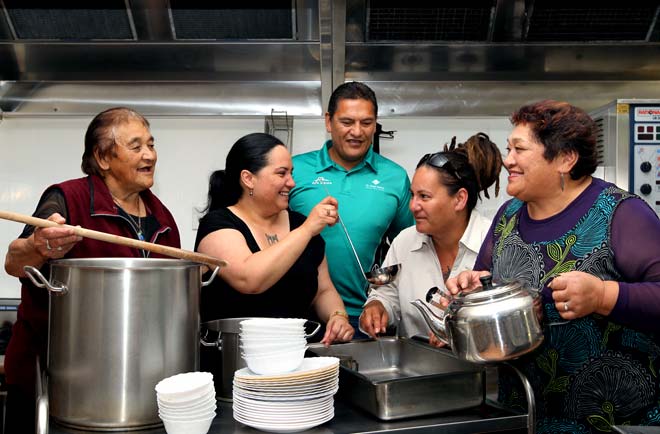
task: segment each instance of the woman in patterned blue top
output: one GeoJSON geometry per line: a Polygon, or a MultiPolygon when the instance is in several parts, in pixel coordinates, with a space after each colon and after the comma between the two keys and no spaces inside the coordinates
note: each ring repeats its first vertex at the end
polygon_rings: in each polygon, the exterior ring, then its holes
{"type": "MultiPolygon", "coordinates": [[[[567,103],[547,100],[524,106],[512,115],[513,130],[509,137],[504,164],[509,173],[507,193],[514,197],[500,208],[476,260],[474,271],[467,271],[448,281],[446,286],[452,293],[478,288],[480,276],[491,273],[496,280],[516,278],[541,291],[546,339],[538,349],[514,362],[530,380],[535,393],[538,433],[573,433],[608,432],[616,425],[660,425],[660,221],[652,209],[640,198],[592,176],[597,164],[595,124],[585,112],[567,103]]],[[[525,397],[517,381],[502,373],[500,380],[500,399],[507,405],[525,407],[525,397]]]]}

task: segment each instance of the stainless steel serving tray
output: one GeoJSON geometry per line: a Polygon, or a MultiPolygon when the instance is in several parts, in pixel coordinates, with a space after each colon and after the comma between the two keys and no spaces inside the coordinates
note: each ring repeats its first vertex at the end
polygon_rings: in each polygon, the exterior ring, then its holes
{"type": "Polygon", "coordinates": [[[319,356],[335,356],[341,359],[339,397],[383,420],[391,420],[454,411],[478,406],[484,402],[484,367],[456,359],[450,351],[434,348],[424,343],[405,338],[382,337],[377,340],[366,340],[334,345],[326,348],[320,344],[310,345],[309,352],[319,356]]]}

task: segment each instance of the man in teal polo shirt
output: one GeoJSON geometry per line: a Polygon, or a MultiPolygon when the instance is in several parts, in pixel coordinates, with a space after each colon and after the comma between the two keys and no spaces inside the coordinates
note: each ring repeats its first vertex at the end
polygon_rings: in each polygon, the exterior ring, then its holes
{"type": "Polygon", "coordinates": [[[358,330],[359,318],[366,296],[368,286],[363,273],[370,270],[378,245],[385,234],[391,239],[403,229],[415,223],[408,206],[410,198],[410,182],[406,172],[402,167],[372,150],[372,142],[376,130],[377,114],[377,103],[375,93],[363,83],[350,82],[340,85],[331,96],[325,118],[326,129],[332,136],[320,150],[298,155],[293,157],[295,188],[290,192],[289,205],[291,209],[307,215],[314,206],[329,193],[338,200],[340,215],[352,240],[364,270],[360,269],[349,243],[340,225],[329,226],[321,233],[326,243],[326,255],[332,280],[345,303],[351,324],[358,330]]]}

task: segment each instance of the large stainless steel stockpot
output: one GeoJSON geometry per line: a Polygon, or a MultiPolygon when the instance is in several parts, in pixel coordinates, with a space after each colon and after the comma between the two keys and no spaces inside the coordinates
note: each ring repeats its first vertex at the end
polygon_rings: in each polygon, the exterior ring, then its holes
{"type": "Polygon", "coordinates": [[[49,334],[47,374],[50,416],[65,425],[95,430],[122,430],[141,429],[160,424],[154,387],[161,379],[179,373],[197,370],[199,363],[199,305],[200,287],[211,282],[201,282],[201,265],[194,262],[170,259],[111,258],[55,260],[51,262],[51,273],[49,282],[33,267],[26,267],[27,276],[38,286],[47,288],[50,292],[49,334]]]}
{"type": "MultiPolygon", "coordinates": [[[[428,304],[419,299],[411,302],[420,312],[436,337],[450,345],[455,355],[462,360],[479,363],[498,362],[516,358],[537,348],[542,342],[544,338],[535,307],[535,299],[538,295],[538,290],[526,287],[521,281],[512,281],[493,285],[490,276],[480,278],[484,288],[478,292],[460,293],[452,299],[445,311],[439,310],[433,303],[428,304]]],[[[437,292],[437,288],[433,288],[426,297],[429,302],[437,292]]]]}

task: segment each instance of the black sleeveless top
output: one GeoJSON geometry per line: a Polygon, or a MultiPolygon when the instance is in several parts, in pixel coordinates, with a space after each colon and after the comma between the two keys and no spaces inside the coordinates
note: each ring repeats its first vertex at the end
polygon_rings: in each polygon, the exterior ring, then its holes
{"type": "MultiPolygon", "coordinates": [[[[276,317],[309,318],[311,304],[318,290],[318,268],[324,257],[325,243],[319,234],[312,238],[299,258],[277,283],[261,294],[244,294],[237,291],[222,279],[222,269],[210,285],[202,288],[200,312],[202,322],[226,318],[251,317],[276,317]]],[[[215,231],[228,228],[235,229],[242,233],[250,250],[255,253],[261,250],[247,225],[228,209],[224,208],[210,212],[200,220],[195,246],[195,251],[204,237],[215,231]]],[[[298,228],[307,219],[302,214],[289,210],[290,231],[298,228]]],[[[209,271],[205,278],[211,276],[209,271]]]]}

